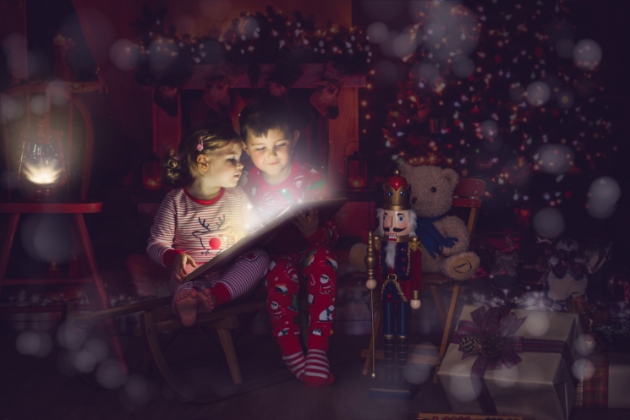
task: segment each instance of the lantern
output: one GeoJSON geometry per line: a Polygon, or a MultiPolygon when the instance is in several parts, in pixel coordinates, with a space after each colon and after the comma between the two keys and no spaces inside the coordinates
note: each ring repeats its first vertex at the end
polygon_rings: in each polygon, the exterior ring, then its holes
{"type": "Polygon", "coordinates": [[[162,177],[160,163],[155,159],[148,162],[143,163],[143,185],[144,189],[149,190],[160,190],[162,187],[162,177]]]}
{"type": "Polygon", "coordinates": [[[37,131],[34,135],[28,134],[22,145],[22,151],[18,171],[18,181],[23,193],[26,197],[36,201],[46,201],[55,199],[56,191],[66,183],[66,172],[61,137],[61,133],[50,129],[50,115],[46,114],[39,122],[37,131]]]}
{"type": "Polygon", "coordinates": [[[355,151],[352,155],[347,157],[347,188],[350,190],[359,190],[368,189],[369,185],[368,172],[368,158],[360,153],[359,151],[355,151]]]}
{"type": "Polygon", "coordinates": [[[446,118],[431,118],[429,121],[429,131],[433,134],[440,134],[442,130],[446,130],[448,127],[448,123],[446,118]]]}
{"type": "Polygon", "coordinates": [[[516,219],[516,223],[519,229],[526,230],[530,228],[530,224],[531,214],[530,210],[527,208],[514,208],[514,212],[516,219]]]}

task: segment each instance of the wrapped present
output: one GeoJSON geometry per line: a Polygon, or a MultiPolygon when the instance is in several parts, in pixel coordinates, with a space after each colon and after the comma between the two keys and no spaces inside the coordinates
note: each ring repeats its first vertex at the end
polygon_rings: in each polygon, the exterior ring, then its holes
{"type": "Polygon", "coordinates": [[[498,413],[534,416],[538,420],[551,420],[568,419],[575,400],[577,380],[572,375],[573,360],[578,356],[572,345],[581,332],[578,315],[573,313],[542,312],[503,308],[472,307],[466,305],[463,309],[458,325],[441,365],[438,375],[453,410],[462,413],[498,413]]]}
{"type": "Polygon", "coordinates": [[[622,353],[607,353],[603,352],[590,356],[587,363],[580,364],[581,377],[577,387],[575,407],[610,409],[630,409],[630,402],[628,395],[628,389],[630,389],[630,354],[622,353]]]}

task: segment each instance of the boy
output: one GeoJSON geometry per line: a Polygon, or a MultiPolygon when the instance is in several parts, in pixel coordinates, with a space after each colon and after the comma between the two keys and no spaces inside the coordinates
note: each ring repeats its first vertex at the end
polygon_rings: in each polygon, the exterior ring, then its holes
{"type": "MultiPolygon", "coordinates": [[[[319,386],[332,383],[334,378],[329,368],[327,353],[334,311],[337,262],[330,248],[338,239],[336,228],[332,222],[325,223],[321,227],[317,211],[310,210],[295,217],[294,225],[286,229],[267,247],[273,254],[269,272],[266,277],[268,294],[267,302],[272,324],[272,330],[287,366],[295,376],[309,386],[319,386]],[[299,335],[297,296],[300,286],[300,279],[307,283],[309,310],[309,327],[308,350],[305,358],[300,344],[299,335]]],[[[246,143],[246,151],[255,167],[248,173],[243,187],[265,223],[292,203],[320,199],[328,196],[325,177],[312,166],[293,158],[293,149],[299,137],[299,131],[291,131],[290,114],[287,105],[279,99],[267,96],[250,102],[242,111],[239,120],[242,136],[246,143]]]]}

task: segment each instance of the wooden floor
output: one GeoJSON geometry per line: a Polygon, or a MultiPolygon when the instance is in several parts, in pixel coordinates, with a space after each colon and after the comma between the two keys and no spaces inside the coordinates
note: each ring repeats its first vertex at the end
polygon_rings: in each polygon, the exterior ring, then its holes
{"type": "MultiPolygon", "coordinates": [[[[373,382],[361,374],[363,362],[358,355],[369,339],[365,336],[333,336],[331,344],[331,361],[336,379],[334,385],[318,388],[307,388],[296,380],[291,379],[241,395],[225,395],[225,399],[209,405],[200,405],[181,401],[152,370],[145,356],[144,343],[137,337],[123,336],[123,343],[134,374],[129,377],[126,386],[111,391],[94,385],[95,375],[77,376],[66,368],[66,361],[71,353],[56,346],[50,355],[42,358],[20,354],[16,347],[17,333],[0,333],[0,420],[54,420],[146,419],[155,420],[180,419],[272,419],[276,420],[321,419],[407,419],[412,412],[449,412],[449,404],[440,385],[427,380],[412,401],[397,401],[368,398],[368,391],[373,382]]],[[[230,376],[214,338],[203,333],[190,331],[175,337],[166,353],[184,379],[201,388],[212,390],[220,395],[230,389],[230,376]]],[[[264,335],[243,335],[237,343],[237,352],[242,367],[244,380],[252,380],[284,370],[279,352],[271,337],[264,335]]],[[[630,419],[630,410],[574,410],[570,420],[603,419],[630,419]]],[[[170,338],[165,334],[163,338],[165,342],[170,338]]]]}

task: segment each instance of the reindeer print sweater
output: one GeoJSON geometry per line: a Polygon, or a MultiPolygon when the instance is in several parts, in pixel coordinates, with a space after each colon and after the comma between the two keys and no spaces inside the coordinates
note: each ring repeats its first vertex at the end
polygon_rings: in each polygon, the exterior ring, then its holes
{"type": "Polygon", "coordinates": [[[167,194],[157,210],[150,232],[147,250],[149,257],[160,264],[170,269],[177,254],[185,253],[191,256],[197,264],[204,263],[212,259],[222,251],[234,244],[239,239],[260,228],[262,224],[256,211],[241,188],[222,189],[216,198],[205,201],[194,198],[183,188],[175,189],[167,194]]]}

